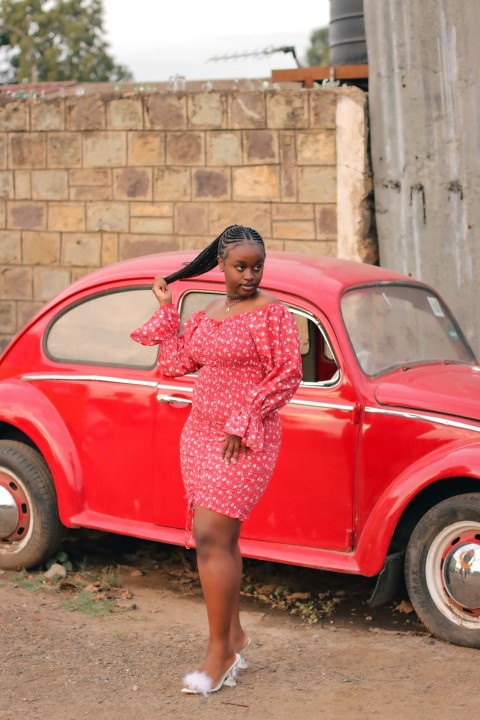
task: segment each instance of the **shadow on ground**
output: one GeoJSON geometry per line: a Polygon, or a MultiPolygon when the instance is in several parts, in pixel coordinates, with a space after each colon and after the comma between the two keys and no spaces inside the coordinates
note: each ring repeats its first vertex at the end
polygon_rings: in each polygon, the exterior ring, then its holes
{"type": "MultiPolygon", "coordinates": [[[[287,614],[304,623],[339,627],[351,625],[375,632],[389,632],[415,634],[425,634],[426,630],[419,621],[408,600],[406,590],[402,588],[395,600],[379,608],[371,608],[368,603],[375,584],[375,579],[316,570],[289,565],[244,559],[243,605],[266,613],[287,614]]],[[[121,573],[125,584],[131,587],[136,584],[153,589],[164,589],[184,595],[201,597],[201,589],[196,569],[195,552],[180,547],[94,531],[80,530],[67,534],[63,549],[74,568],[87,571],[91,577],[112,569],[121,573]]]]}

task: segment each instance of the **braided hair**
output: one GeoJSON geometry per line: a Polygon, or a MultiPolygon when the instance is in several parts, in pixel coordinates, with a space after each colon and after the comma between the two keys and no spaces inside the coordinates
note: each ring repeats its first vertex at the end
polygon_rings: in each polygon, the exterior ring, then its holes
{"type": "Polygon", "coordinates": [[[265,250],[264,242],[260,234],[255,230],[246,226],[236,225],[231,225],[224,229],[222,233],[209,245],[202,251],[189,263],[179,270],[165,277],[166,284],[169,284],[180,279],[189,278],[197,276],[207,272],[215,267],[218,263],[218,257],[224,258],[229,248],[234,245],[247,241],[257,243],[265,250]]]}

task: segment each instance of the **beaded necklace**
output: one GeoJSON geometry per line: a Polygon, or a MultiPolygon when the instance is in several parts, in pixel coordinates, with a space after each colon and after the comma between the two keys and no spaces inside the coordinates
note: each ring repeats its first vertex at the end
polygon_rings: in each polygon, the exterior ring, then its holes
{"type": "Polygon", "coordinates": [[[256,291],[255,289],[251,294],[247,296],[231,295],[226,294],[224,303],[225,301],[226,312],[230,312],[230,308],[242,301],[251,299],[255,295],[256,291]],[[229,306],[228,301],[233,301],[229,306]]]}

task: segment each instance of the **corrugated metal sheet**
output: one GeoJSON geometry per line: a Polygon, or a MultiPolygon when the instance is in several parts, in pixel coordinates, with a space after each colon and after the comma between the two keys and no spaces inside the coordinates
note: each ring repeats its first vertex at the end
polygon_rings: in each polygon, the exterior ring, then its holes
{"type": "Polygon", "coordinates": [[[474,0],[365,0],[364,5],[369,65],[369,101],[376,212],[381,265],[415,276],[437,287],[455,312],[476,353],[480,357],[480,313],[478,309],[480,256],[480,44],[477,37],[480,24],[480,1],[474,0]]]}

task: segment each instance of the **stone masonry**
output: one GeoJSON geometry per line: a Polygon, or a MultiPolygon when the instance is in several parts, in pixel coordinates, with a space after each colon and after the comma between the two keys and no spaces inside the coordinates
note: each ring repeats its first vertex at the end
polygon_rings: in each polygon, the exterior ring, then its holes
{"type": "Polygon", "coordinates": [[[374,240],[370,237],[371,178],[367,153],[366,94],[355,88],[340,87],[307,90],[186,92],[91,94],[81,97],[16,99],[0,96],[0,350],[42,304],[75,279],[100,266],[144,254],[187,248],[201,249],[228,224],[236,223],[254,226],[264,237],[267,249],[342,256],[369,262],[376,261],[374,240]]]}

